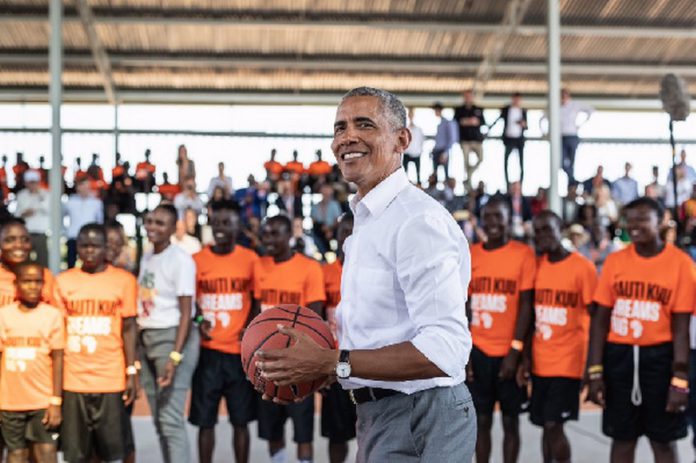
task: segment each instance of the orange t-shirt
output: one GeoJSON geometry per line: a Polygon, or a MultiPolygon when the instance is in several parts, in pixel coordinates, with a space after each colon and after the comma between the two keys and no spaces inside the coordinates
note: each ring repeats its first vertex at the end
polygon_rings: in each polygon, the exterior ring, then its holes
{"type": "MultiPolygon", "coordinates": [[[[10,304],[16,300],[15,274],[0,265],[0,307],[10,304]]],[[[42,291],[42,302],[55,306],[60,306],[59,296],[55,280],[50,270],[44,268],[43,274],[44,278],[44,285],[42,291]]]]}
{"type": "Polygon", "coordinates": [[[303,174],[305,171],[304,165],[301,162],[297,161],[290,161],[285,165],[284,170],[288,171],[289,172],[299,174],[303,174]]]}
{"type": "Polygon", "coordinates": [[[308,173],[315,176],[326,175],[330,173],[332,169],[330,164],[323,160],[321,161],[316,161],[311,163],[308,169],[308,173]]]}
{"type": "Polygon", "coordinates": [[[323,276],[320,264],[315,260],[297,253],[290,260],[276,264],[272,257],[263,257],[256,262],[254,269],[254,295],[261,303],[261,311],[265,310],[279,304],[297,304],[306,307],[308,303],[326,301],[323,276]]]}
{"type": "Polygon", "coordinates": [[[67,345],[65,353],[64,382],[64,390],[81,393],[108,393],[124,391],[126,384],[126,368],[122,332],[122,319],[137,316],[137,285],[135,277],[126,271],[109,265],[103,272],[90,274],[79,269],[71,269],[59,275],[57,279],[67,319],[67,345]]]}
{"type": "Polygon", "coordinates": [[[331,264],[325,265],[322,267],[324,276],[326,297],[326,318],[332,333],[336,342],[338,338],[337,333],[336,310],[341,298],[341,286],[342,266],[341,261],[337,260],[331,264]]]}
{"type": "Polygon", "coordinates": [[[574,252],[561,261],[552,263],[544,256],[538,262],[535,285],[535,334],[532,343],[533,373],[538,376],[551,377],[582,378],[588,341],[590,319],[587,307],[592,301],[596,284],[596,269],[590,261],[581,255],[574,252]]]}
{"type": "Polygon", "coordinates": [[[694,296],[693,263],[685,253],[670,244],[666,244],[665,249],[659,254],[651,258],[645,258],[638,255],[633,245],[609,255],[605,261],[594,297],[595,303],[612,309],[612,314],[608,342],[622,344],[645,346],[655,345],[672,341],[671,320],[671,313],[692,313],[694,309],[694,296]]]}
{"type": "Polygon", "coordinates": [[[254,266],[259,259],[255,252],[236,244],[232,253],[225,255],[217,255],[208,246],[193,256],[196,266],[196,301],[206,320],[210,322],[212,327],[210,340],[201,339],[201,347],[231,354],[241,354],[241,345],[240,336],[246,324],[252,305],[254,266]]]}
{"type": "Polygon", "coordinates": [[[143,161],[143,162],[138,163],[136,167],[135,174],[136,179],[141,180],[145,180],[149,175],[154,175],[156,171],[156,167],[152,164],[148,162],[143,161]]]}
{"type": "Polygon", "coordinates": [[[177,194],[181,192],[181,188],[178,184],[174,184],[166,183],[168,184],[163,184],[158,187],[158,193],[164,198],[172,200],[177,194]]]}
{"type": "Polygon", "coordinates": [[[507,355],[513,340],[519,307],[519,292],[534,289],[536,258],[532,248],[517,241],[511,241],[503,247],[489,251],[484,249],[482,243],[471,246],[472,277],[468,292],[472,311],[471,329],[473,344],[488,356],[497,357],[507,355]]]}
{"type": "Polygon", "coordinates": [[[272,174],[276,175],[280,175],[283,171],[283,167],[282,164],[281,164],[276,161],[270,161],[270,160],[264,163],[264,169],[272,174]]]}
{"type": "Polygon", "coordinates": [[[62,312],[55,307],[42,303],[33,309],[20,309],[17,302],[0,308],[0,350],[2,354],[2,363],[0,367],[0,410],[17,411],[39,410],[48,408],[50,399],[53,395],[53,375],[51,351],[64,349],[65,339],[65,327],[62,312]]]}

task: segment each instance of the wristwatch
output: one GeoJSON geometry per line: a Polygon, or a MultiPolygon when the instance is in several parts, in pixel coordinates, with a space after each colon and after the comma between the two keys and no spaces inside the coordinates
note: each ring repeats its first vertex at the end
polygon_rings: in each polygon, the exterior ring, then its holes
{"type": "Polygon", "coordinates": [[[340,379],[348,379],[351,375],[351,366],[349,357],[351,352],[347,350],[341,350],[340,353],[338,362],[335,369],[337,377],[340,379]]]}

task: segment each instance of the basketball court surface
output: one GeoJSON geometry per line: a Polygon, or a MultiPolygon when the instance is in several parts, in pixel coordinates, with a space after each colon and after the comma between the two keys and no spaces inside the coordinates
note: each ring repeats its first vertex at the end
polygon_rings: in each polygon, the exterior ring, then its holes
{"type": "MultiPolygon", "coordinates": [[[[598,411],[583,411],[579,421],[570,423],[567,427],[567,434],[572,446],[574,463],[595,463],[609,461],[610,440],[602,435],[600,430],[601,416],[598,411]]],[[[152,463],[162,461],[153,425],[150,418],[145,416],[138,416],[133,419],[138,461],[152,463]]],[[[542,431],[528,422],[524,414],[521,421],[521,435],[522,445],[519,459],[519,463],[536,463],[542,461],[539,446],[542,431]]],[[[214,463],[230,463],[234,461],[231,452],[231,428],[225,417],[221,416],[216,432],[216,445],[214,463]]],[[[250,428],[252,436],[251,461],[255,463],[264,463],[269,462],[266,443],[257,438],[256,422],[250,428]]],[[[318,416],[316,422],[315,454],[314,463],[328,463],[327,440],[319,436],[319,421],[318,416]]],[[[653,459],[647,441],[643,438],[639,443],[636,455],[636,463],[652,463],[653,459]]],[[[678,442],[680,461],[687,462],[695,460],[689,437],[678,442]]],[[[493,443],[502,443],[502,434],[498,415],[496,418],[493,435],[493,443]]],[[[491,463],[500,463],[502,459],[501,445],[494,445],[491,463]]],[[[194,448],[197,438],[197,429],[189,425],[189,435],[194,448]]],[[[354,441],[350,448],[348,463],[354,462],[356,447],[354,441]]],[[[294,462],[295,448],[293,443],[288,448],[289,462],[294,462]]],[[[292,437],[292,428],[289,423],[286,427],[286,436],[292,437]]]]}

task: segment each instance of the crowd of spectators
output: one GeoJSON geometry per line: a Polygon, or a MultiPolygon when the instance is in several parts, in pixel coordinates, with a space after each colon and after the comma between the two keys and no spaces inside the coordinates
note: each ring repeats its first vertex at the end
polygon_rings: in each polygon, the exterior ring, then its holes
{"type": "MultiPolygon", "coordinates": [[[[314,161],[307,166],[300,162],[298,152],[294,151],[287,162],[281,162],[275,148],[263,166],[266,173],[262,180],[248,175],[247,185],[235,188],[223,162],[218,162],[218,174],[209,180],[205,191],[196,184],[196,169],[184,145],[180,145],[176,157],[178,176],[176,183],[171,182],[167,173],[161,173],[162,182],[156,182],[157,167],[151,163],[149,149],[134,169],[117,154],[110,182],[106,181],[97,153],[93,155],[90,165],[84,170],[79,158],[73,179],[64,178],[64,187],[68,196],[64,203],[67,245],[66,260],[68,268],[75,264],[75,236],[81,225],[95,221],[116,226],[119,214],[143,215],[136,208],[136,193],[157,194],[176,208],[180,219],[173,241],[192,254],[214,240],[206,219],[214,203],[231,199],[237,203],[244,226],[240,243],[264,254],[259,237],[260,223],[265,216],[283,213],[293,220],[294,236],[292,242],[296,250],[322,260],[328,253],[335,252],[335,234],[338,218],[349,209],[348,200],[354,192],[342,178],[336,166],[325,161],[321,150],[316,151],[314,161]]],[[[600,268],[607,255],[620,247],[628,238],[622,226],[620,208],[642,194],[658,200],[668,210],[662,226],[665,238],[681,245],[696,259],[696,170],[688,164],[686,151],[681,152],[676,163],[676,199],[670,170],[666,184],[660,183],[658,166],[653,167],[653,180],[642,189],[633,176],[631,163],[626,162],[623,176],[611,180],[605,177],[603,166],[598,165],[594,176],[578,181],[572,175],[575,149],[579,140],[574,134],[564,158],[563,171],[570,172],[567,192],[562,198],[560,214],[565,223],[566,244],[586,256],[600,268]]],[[[441,103],[432,107],[440,120],[432,153],[424,153],[424,133],[413,121],[413,111],[409,111],[409,127],[414,135],[412,144],[403,156],[404,169],[416,167],[416,184],[451,212],[472,244],[486,238],[479,225],[481,208],[494,195],[502,195],[509,201],[512,213],[512,231],[515,239],[531,241],[531,218],[548,207],[548,191],[541,187],[532,198],[522,195],[522,180],[510,181],[506,191],[489,192],[483,180],[473,185],[470,178],[483,158],[482,142],[484,138],[481,128],[485,126],[482,109],[473,104],[472,92],[466,91],[463,106],[456,108],[454,121],[443,117],[441,103]],[[449,171],[449,149],[458,142],[464,154],[465,176],[462,189],[449,171]],[[429,155],[434,173],[421,184],[421,159],[429,155]]],[[[7,157],[3,155],[0,170],[0,189],[5,199],[3,214],[13,213],[27,222],[37,260],[45,266],[48,254],[46,232],[49,226],[48,193],[48,172],[43,166],[43,157],[37,167],[30,167],[19,153],[14,168],[14,188],[8,188],[7,157]]],[[[516,124],[515,130],[504,129],[505,160],[516,149],[522,158],[524,142],[520,138],[526,126],[526,119],[519,95],[514,95],[510,104],[502,109],[500,117],[505,125],[516,124]]],[[[573,108],[575,116],[582,110],[591,115],[591,107],[573,108]]]]}

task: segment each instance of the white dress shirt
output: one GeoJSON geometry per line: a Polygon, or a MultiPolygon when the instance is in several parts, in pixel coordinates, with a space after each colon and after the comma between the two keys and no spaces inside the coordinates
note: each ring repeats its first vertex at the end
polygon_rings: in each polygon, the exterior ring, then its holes
{"type": "Polygon", "coordinates": [[[508,110],[507,119],[505,127],[505,136],[509,138],[519,138],[523,135],[523,130],[519,123],[523,118],[523,112],[521,107],[510,106],[508,110]]]}
{"type": "Polygon", "coordinates": [[[69,216],[69,225],[67,231],[67,239],[76,239],[81,227],[90,223],[103,223],[103,202],[94,197],[82,197],[78,194],[73,194],[68,199],[64,206],[64,215],[69,216]]]}
{"type": "Polygon", "coordinates": [[[563,136],[577,136],[579,124],[578,126],[577,120],[580,113],[584,113],[588,120],[594,110],[591,106],[578,102],[574,100],[570,100],[565,104],[561,106],[560,118],[561,120],[561,132],[563,136]]]}
{"type": "Polygon", "coordinates": [[[418,158],[421,156],[425,139],[423,132],[421,128],[415,125],[409,125],[409,131],[411,132],[412,138],[410,143],[404,154],[412,158],[418,158]]]}
{"type": "Polygon", "coordinates": [[[374,349],[409,341],[448,376],[438,378],[398,382],[375,381],[352,377],[341,382],[344,388],[351,389],[367,386],[391,389],[409,394],[436,387],[457,385],[465,380],[465,368],[468,361],[472,343],[465,312],[465,305],[470,277],[470,256],[468,243],[451,215],[433,199],[410,183],[401,167],[362,198],[354,197],[350,204],[355,216],[353,233],[344,243],[345,257],[341,287],[341,301],[337,310],[339,345],[342,350],[374,349]]]}
{"type": "Polygon", "coordinates": [[[27,229],[31,233],[37,233],[41,234],[46,233],[49,227],[49,203],[48,192],[44,190],[40,190],[33,194],[27,187],[18,192],[16,198],[16,208],[15,215],[21,217],[28,210],[33,210],[33,214],[24,217],[27,229]]]}

